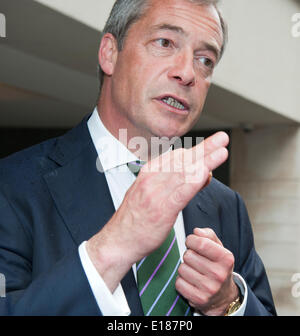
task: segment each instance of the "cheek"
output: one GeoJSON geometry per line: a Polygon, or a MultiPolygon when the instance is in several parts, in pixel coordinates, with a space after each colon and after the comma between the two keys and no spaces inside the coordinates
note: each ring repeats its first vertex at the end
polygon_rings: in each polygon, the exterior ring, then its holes
{"type": "Polygon", "coordinates": [[[134,66],[134,64],[129,58],[127,62],[123,57],[122,60],[118,61],[113,74],[112,79],[112,90],[115,95],[123,97],[122,100],[126,97],[128,103],[131,98],[132,94],[135,90],[135,86],[137,79],[137,75],[138,73],[134,66]]]}
{"type": "Polygon", "coordinates": [[[130,92],[131,91],[135,92],[142,87],[147,78],[147,68],[142,60],[134,54],[129,53],[126,57],[125,61],[120,63],[119,70],[119,79],[121,79],[122,85],[125,85],[126,90],[130,92]]]}
{"type": "Polygon", "coordinates": [[[201,93],[206,95],[211,85],[212,81],[212,76],[206,77],[200,74],[199,76],[198,74],[197,85],[199,87],[199,91],[203,92],[201,93]]]}
{"type": "Polygon", "coordinates": [[[198,102],[202,107],[205,103],[205,101],[207,97],[207,95],[211,85],[211,77],[209,78],[203,79],[203,78],[198,80],[196,84],[197,86],[197,92],[195,96],[198,101],[198,102]]]}

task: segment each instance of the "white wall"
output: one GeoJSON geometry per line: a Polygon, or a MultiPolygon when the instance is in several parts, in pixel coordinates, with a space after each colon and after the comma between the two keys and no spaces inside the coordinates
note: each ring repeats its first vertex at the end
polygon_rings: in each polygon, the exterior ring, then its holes
{"type": "Polygon", "coordinates": [[[33,0],[35,1],[49,7],[83,23],[93,28],[98,30],[102,30],[111,10],[112,7],[115,1],[113,0],[33,0]]]}
{"type": "Polygon", "coordinates": [[[223,59],[216,72],[215,83],[270,109],[300,122],[300,37],[294,38],[291,32],[294,24],[291,20],[293,14],[300,11],[300,2],[296,0],[223,0],[221,7],[229,27],[229,43],[223,59]]]}
{"type": "Polygon", "coordinates": [[[278,126],[274,127],[264,127],[248,133],[235,129],[232,134],[231,171],[231,187],[241,194],[246,203],[254,231],[256,247],[266,267],[274,297],[277,310],[279,315],[300,315],[300,298],[292,296],[292,289],[295,284],[291,280],[294,274],[300,273],[300,128],[296,126],[278,126]]]}

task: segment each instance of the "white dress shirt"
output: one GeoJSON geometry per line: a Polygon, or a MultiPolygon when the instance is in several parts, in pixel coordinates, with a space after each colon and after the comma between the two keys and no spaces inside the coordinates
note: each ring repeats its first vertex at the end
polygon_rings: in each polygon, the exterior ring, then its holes
{"type": "MultiPolygon", "coordinates": [[[[88,128],[94,145],[95,145],[101,165],[98,162],[97,166],[100,173],[104,173],[106,178],[115,209],[117,210],[121,204],[127,191],[134,182],[136,178],[132,172],[127,168],[127,163],[138,160],[138,158],[131,152],[106,129],[99,116],[97,109],[96,107],[88,122],[88,128]]],[[[100,275],[94,266],[89,257],[85,247],[86,241],[79,246],[79,253],[82,265],[97,303],[101,311],[104,316],[129,316],[131,312],[129,307],[123,290],[120,283],[115,292],[111,293],[100,275]]],[[[186,237],[185,232],[182,212],[181,211],[174,225],[175,232],[177,239],[181,260],[186,249],[185,242],[186,237]]],[[[245,310],[247,299],[247,287],[245,282],[242,277],[234,272],[234,279],[244,295],[244,300],[239,310],[231,315],[243,315],[245,310]]],[[[136,280],[136,265],[133,265],[133,270],[136,280]]]]}

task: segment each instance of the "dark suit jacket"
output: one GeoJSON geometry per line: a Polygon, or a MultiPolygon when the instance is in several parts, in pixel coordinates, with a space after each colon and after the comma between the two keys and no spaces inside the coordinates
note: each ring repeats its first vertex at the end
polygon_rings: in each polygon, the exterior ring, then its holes
{"type": "MultiPolygon", "coordinates": [[[[50,140],[18,153],[0,161],[0,272],[6,276],[6,298],[0,298],[0,315],[101,315],[82,267],[78,252],[79,244],[97,233],[109,220],[115,211],[104,174],[99,173],[96,168],[97,155],[87,127],[87,117],[80,124],[62,137],[50,140]]],[[[190,235],[195,227],[211,227],[222,241],[225,247],[232,251],[235,257],[235,270],[247,281],[249,293],[246,315],[260,315],[275,314],[272,297],[263,264],[255,251],[252,232],[245,207],[239,195],[214,179],[211,184],[194,198],[183,212],[186,233],[190,235]]],[[[131,270],[123,280],[122,284],[133,315],[143,314],[133,273],[131,270]]]]}

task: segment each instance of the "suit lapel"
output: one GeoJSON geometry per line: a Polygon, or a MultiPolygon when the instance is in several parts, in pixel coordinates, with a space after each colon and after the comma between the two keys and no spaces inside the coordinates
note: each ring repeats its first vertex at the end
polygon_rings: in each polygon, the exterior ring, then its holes
{"type": "Polygon", "coordinates": [[[217,235],[221,240],[221,229],[218,215],[218,211],[207,191],[208,186],[207,188],[198,193],[191,201],[188,205],[183,211],[183,215],[186,235],[192,234],[195,228],[211,228],[217,235]]]}
{"type": "MultiPolygon", "coordinates": [[[[113,203],[104,173],[100,173],[97,168],[96,161],[98,156],[90,136],[87,125],[87,118],[85,118],[81,124],[59,139],[54,152],[50,155],[50,159],[56,162],[59,166],[57,169],[46,175],[44,177],[56,206],[76,245],[80,245],[84,241],[88,240],[94,235],[101,230],[104,225],[111,219],[115,211],[113,203]]],[[[140,303],[136,283],[131,269],[122,281],[122,286],[133,315],[142,315],[143,313],[140,303]]]]}
{"type": "Polygon", "coordinates": [[[56,149],[51,158],[61,165],[61,166],[44,177],[57,208],[63,219],[72,237],[77,245],[86,240],[98,232],[114,213],[114,208],[104,174],[99,172],[96,167],[97,153],[90,138],[87,127],[86,122],[84,122],[61,138],[58,142],[56,149]]]}

